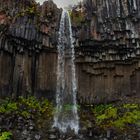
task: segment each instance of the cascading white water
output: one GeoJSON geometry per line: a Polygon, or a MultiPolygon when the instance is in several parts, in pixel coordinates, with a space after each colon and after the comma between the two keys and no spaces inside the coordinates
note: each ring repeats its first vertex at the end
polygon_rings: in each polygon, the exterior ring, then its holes
{"type": "Polygon", "coordinates": [[[57,47],[58,51],[58,55],[57,74],[57,79],[56,98],[56,111],[54,117],[54,124],[53,126],[58,128],[63,132],[67,132],[68,129],[74,130],[75,133],[78,133],[79,127],[79,121],[77,109],[76,93],[77,91],[76,77],[75,62],[74,64],[75,57],[75,53],[74,49],[72,33],[71,22],[70,17],[67,11],[63,10],[60,23],[59,34],[58,45],[57,47]]]}

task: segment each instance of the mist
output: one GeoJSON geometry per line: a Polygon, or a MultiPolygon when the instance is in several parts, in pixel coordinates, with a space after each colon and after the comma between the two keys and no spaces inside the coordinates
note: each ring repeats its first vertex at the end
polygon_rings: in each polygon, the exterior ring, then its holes
{"type": "MultiPolygon", "coordinates": [[[[76,4],[79,0],[53,0],[54,2],[55,3],[56,3],[58,7],[66,7],[67,6],[76,4]]],[[[36,0],[36,1],[41,3],[41,4],[46,0],[36,0]]]]}

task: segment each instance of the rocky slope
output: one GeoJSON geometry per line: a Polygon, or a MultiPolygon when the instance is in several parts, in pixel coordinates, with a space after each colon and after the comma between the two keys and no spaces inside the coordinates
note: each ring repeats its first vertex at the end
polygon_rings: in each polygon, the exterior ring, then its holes
{"type": "MultiPolygon", "coordinates": [[[[56,111],[52,103],[47,100],[43,98],[39,100],[31,96],[32,97],[25,98],[21,97],[15,100],[10,98],[5,100],[0,100],[0,140],[127,140],[140,140],[140,108],[139,104],[135,103],[125,103],[120,102],[116,104],[104,104],[92,106],[78,106],[79,119],[80,129],[78,135],[75,135],[72,130],[68,129],[67,133],[63,133],[56,128],[52,128],[54,111],[56,111]]],[[[68,114],[70,110],[70,106],[64,106],[64,115],[68,114]]]]}

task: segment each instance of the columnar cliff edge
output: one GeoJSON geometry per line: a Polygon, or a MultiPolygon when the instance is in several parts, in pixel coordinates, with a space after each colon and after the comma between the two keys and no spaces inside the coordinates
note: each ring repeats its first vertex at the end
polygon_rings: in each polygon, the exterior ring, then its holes
{"type": "Polygon", "coordinates": [[[10,95],[17,96],[22,95],[26,96],[29,94],[33,94],[39,96],[47,96],[48,98],[52,98],[54,92],[55,94],[56,80],[56,69],[57,57],[56,53],[57,35],[58,27],[61,14],[61,10],[57,8],[57,6],[51,1],[45,1],[42,6],[38,4],[33,0],[8,0],[6,1],[0,0],[0,60],[0,96],[6,96],[10,95]]]}
{"type": "MultiPolygon", "coordinates": [[[[75,7],[71,13],[73,32],[75,39],[76,61],[78,85],[78,101],[81,103],[94,103],[107,102],[119,100],[124,97],[136,96],[136,97],[140,95],[140,22],[140,0],[127,0],[121,1],[107,0],[103,1],[99,0],[87,0],[80,6],[75,7]]],[[[51,1],[47,1],[41,6],[33,0],[8,0],[6,1],[0,0],[0,96],[15,96],[22,95],[26,96],[31,93],[38,96],[47,96],[47,98],[52,99],[55,97],[56,85],[57,55],[56,50],[60,17],[62,11],[51,1]]]]}
{"type": "Polygon", "coordinates": [[[86,0],[78,6],[74,8],[71,14],[72,21],[73,25],[73,30],[75,38],[76,39],[75,44],[77,52],[77,59],[78,87],[78,96],[80,103],[96,103],[112,101],[122,100],[127,97],[138,97],[140,94],[140,0],[121,0],[123,1],[115,0],[86,0]]]}

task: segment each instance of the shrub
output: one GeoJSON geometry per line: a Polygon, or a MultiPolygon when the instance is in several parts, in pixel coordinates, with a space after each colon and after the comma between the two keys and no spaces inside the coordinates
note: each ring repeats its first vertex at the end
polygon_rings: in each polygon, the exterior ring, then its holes
{"type": "Polygon", "coordinates": [[[0,140],[10,140],[10,139],[12,135],[12,133],[10,132],[2,132],[0,136],[0,140]]]}
{"type": "Polygon", "coordinates": [[[95,121],[98,126],[105,128],[112,127],[120,129],[124,129],[131,125],[135,125],[139,124],[140,116],[140,109],[138,104],[124,104],[121,106],[104,105],[94,106],[96,107],[92,110],[95,116],[95,121]]]}

